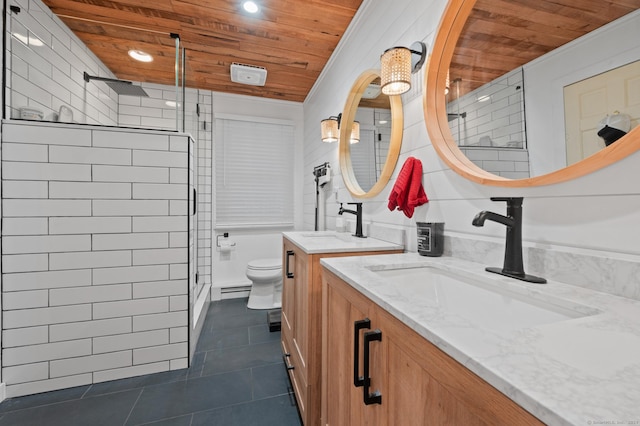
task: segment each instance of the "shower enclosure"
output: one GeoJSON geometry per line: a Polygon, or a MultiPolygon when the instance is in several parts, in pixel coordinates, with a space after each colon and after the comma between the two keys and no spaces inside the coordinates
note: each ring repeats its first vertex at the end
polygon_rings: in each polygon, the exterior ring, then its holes
{"type": "Polygon", "coordinates": [[[10,397],[111,379],[186,367],[192,355],[207,306],[211,281],[211,94],[185,87],[187,49],[176,34],[166,34],[162,44],[175,44],[174,86],[119,80],[40,0],[33,0],[21,7],[8,7],[4,30],[3,120],[2,125],[3,209],[3,295],[5,300],[27,300],[19,304],[5,303],[3,314],[4,378],[10,397]],[[39,332],[32,339],[12,338],[26,333],[39,332]]]}

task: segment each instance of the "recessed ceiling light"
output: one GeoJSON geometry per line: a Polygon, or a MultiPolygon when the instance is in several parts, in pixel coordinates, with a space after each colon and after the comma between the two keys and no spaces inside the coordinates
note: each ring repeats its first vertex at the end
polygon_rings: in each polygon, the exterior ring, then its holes
{"type": "Polygon", "coordinates": [[[180,103],[176,104],[176,102],[174,101],[166,101],[165,104],[170,107],[175,108],[177,104],[178,107],[180,107],[180,103]]]}
{"type": "Polygon", "coordinates": [[[478,103],[479,102],[485,102],[490,100],[492,98],[488,95],[484,95],[477,98],[478,103]]]}
{"type": "Polygon", "coordinates": [[[245,1],[243,4],[243,6],[244,10],[250,13],[257,13],[259,9],[258,5],[253,1],[245,1]]]}
{"type": "Polygon", "coordinates": [[[128,52],[129,56],[138,61],[145,62],[149,62],[153,61],[153,57],[149,54],[145,52],[138,50],[129,50],[128,52]]]}

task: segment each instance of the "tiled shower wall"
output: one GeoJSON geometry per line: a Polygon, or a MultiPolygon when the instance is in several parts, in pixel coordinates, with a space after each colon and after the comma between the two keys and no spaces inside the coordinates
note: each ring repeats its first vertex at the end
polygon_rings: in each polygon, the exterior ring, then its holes
{"type": "Polygon", "coordinates": [[[20,8],[19,12],[7,11],[6,27],[8,51],[6,55],[7,68],[11,70],[6,81],[8,88],[7,97],[8,112],[5,117],[19,118],[19,108],[24,107],[34,108],[42,111],[45,120],[56,120],[58,111],[62,105],[69,107],[73,112],[73,120],[79,123],[113,125],[117,125],[118,103],[118,95],[104,83],[93,81],[86,83],[83,78],[83,73],[111,78],[115,77],[109,70],[68,28],[48,7],[38,0],[11,0],[9,4],[20,8]]]}
{"type": "Polygon", "coordinates": [[[59,124],[5,122],[2,129],[3,215],[2,259],[3,265],[3,379],[10,397],[155,372],[186,368],[188,360],[187,199],[187,136],[162,132],[153,133],[102,127],[70,127],[59,124]]]}
{"type": "MultiPolygon", "coordinates": [[[[200,285],[205,286],[212,283],[211,273],[212,221],[212,176],[211,172],[212,162],[212,91],[186,88],[184,101],[185,107],[184,130],[194,138],[196,145],[196,169],[198,177],[197,187],[198,195],[198,242],[197,261],[200,285]]],[[[119,96],[119,105],[118,124],[122,126],[171,130],[176,130],[176,108],[166,103],[175,101],[175,87],[171,86],[147,83],[139,83],[150,97],[119,96]]],[[[179,110],[178,129],[182,130],[182,114],[179,110]]],[[[178,96],[183,96],[181,91],[178,96]]]]}

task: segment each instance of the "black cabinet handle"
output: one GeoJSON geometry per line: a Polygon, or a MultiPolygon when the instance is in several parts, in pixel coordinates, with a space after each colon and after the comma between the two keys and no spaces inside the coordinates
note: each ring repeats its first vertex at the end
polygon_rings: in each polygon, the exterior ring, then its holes
{"type": "Polygon", "coordinates": [[[293,273],[289,271],[290,261],[290,256],[291,256],[295,255],[294,251],[290,250],[289,249],[286,253],[286,269],[285,267],[286,277],[289,278],[294,278],[294,274],[293,273]]]}
{"type": "Polygon", "coordinates": [[[295,366],[289,364],[288,361],[289,356],[290,358],[290,353],[286,353],[284,354],[283,355],[283,360],[285,367],[287,371],[294,370],[295,368],[295,366]]]}
{"type": "Polygon", "coordinates": [[[369,374],[370,370],[370,342],[375,341],[382,341],[382,333],[378,328],[376,330],[364,333],[364,367],[363,365],[364,382],[363,393],[365,405],[377,404],[381,404],[382,397],[379,391],[369,392],[370,383],[371,379],[369,374]]]}
{"type": "Polygon", "coordinates": [[[354,382],[354,386],[359,387],[364,385],[364,376],[359,376],[359,331],[363,329],[370,329],[370,321],[367,317],[366,319],[355,321],[354,325],[354,376],[353,374],[354,382]]]}

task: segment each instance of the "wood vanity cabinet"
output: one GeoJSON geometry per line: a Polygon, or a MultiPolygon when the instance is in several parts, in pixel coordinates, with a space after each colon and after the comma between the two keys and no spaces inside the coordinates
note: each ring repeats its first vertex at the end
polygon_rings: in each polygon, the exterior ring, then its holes
{"type": "Polygon", "coordinates": [[[295,394],[302,420],[305,426],[320,425],[320,404],[321,350],[321,324],[322,284],[320,259],[326,257],[338,257],[379,254],[402,253],[402,250],[308,254],[284,237],[283,242],[283,283],[281,329],[281,342],[284,360],[295,394]]]}
{"type": "Polygon", "coordinates": [[[331,426],[354,425],[490,425],[543,425],[540,421],[511,400],[332,273],[324,269],[323,274],[323,296],[322,409],[322,424],[331,426]],[[356,388],[353,381],[362,381],[366,362],[368,363],[370,382],[356,388]],[[368,383],[372,401],[368,406],[364,402],[364,389],[368,383]],[[356,332],[356,324],[366,319],[371,322],[356,332]]]}

